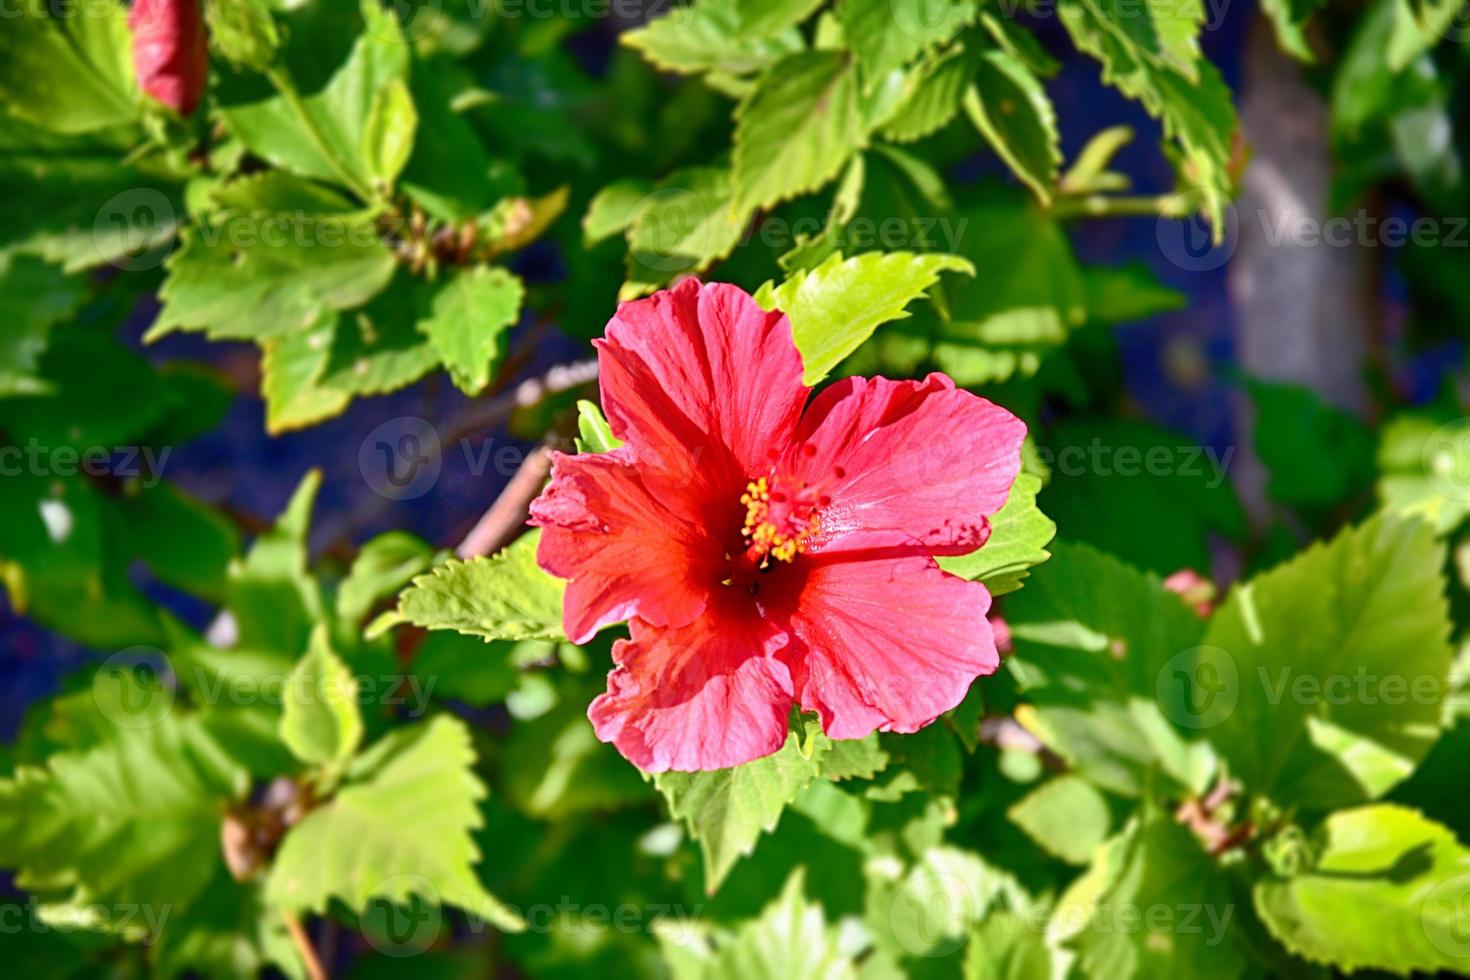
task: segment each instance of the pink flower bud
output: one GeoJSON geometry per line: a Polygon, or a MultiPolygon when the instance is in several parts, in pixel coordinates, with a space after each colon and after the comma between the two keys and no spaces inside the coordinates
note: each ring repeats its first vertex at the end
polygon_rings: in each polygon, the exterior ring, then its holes
{"type": "Polygon", "coordinates": [[[133,50],[135,70],[141,87],[147,94],[185,116],[190,115],[198,104],[206,83],[208,57],[205,34],[199,0],[135,0],[129,14],[129,25],[133,34],[133,50]]]}

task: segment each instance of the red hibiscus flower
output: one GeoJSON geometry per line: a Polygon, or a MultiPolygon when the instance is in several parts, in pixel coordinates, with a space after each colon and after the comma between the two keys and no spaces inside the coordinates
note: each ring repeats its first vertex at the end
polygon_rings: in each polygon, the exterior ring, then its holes
{"type": "Polygon", "coordinates": [[[1017,473],[1024,423],[937,373],[921,381],[849,378],[833,383],[811,400],[786,316],[764,311],[739,287],[686,280],[672,290],[620,306],[598,346],[602,399],[612,430],[625,444],[614,452],[554,457],[551,486],[532,504],[532,523],[544,529],[537,560],[550,573],[568,580],[563,619],[570,639],[583,643],[603,626],[627,619],[631,638],[615,643],[608,689],[588,710],[598,736],[646,771],[723,769],[772,753],[785,742],[791,704],[816,711],[830,738],[859,738],[875,730],[915,732],[961,701],[973,680],[998,666],[986,588],[940,571],[933,556],[969,553],[986,541],[989,516],[1004,504],[1017,473]]]}
{"type": "Polygon", "coordinates": [[[198,0],[136,0],[129,12],[129,26],[133,34],[133,54],[135,71],[142,91],[187,117],[193,112],[205,88],[208,60],[206,37],[198,0]]]}

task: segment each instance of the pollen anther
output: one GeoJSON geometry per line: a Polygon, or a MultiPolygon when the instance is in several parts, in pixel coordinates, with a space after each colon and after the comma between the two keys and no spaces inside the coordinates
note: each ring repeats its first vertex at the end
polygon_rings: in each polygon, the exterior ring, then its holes
{"type": "Polygon", "coordinates": [[[820,528],[820,519],[813,501],[808,500],[805,486],[793,493],[782,490],[773,490],[769,479],[762,477],[748,483],[740,499],[746,510],[742,534],[747,545],[754,556],[788,562],[806,550],[807,542],[820,528]]]}

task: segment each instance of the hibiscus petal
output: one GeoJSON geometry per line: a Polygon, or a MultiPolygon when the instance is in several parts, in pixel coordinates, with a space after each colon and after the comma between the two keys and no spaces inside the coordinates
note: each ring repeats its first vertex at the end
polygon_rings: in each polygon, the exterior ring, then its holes
{"type": "Polygon", "coordinates": [[[702,515],[672,508],[686,500],[677,494],[657,492],[621,450],[609,454],[553,455],[551,485],[531,504],[531,523],[543,529],[536,560],[549,573],[569,580],[564,601],[564,628],[572,642],[584,642],[602,627],[637,615],[656,625],[685,626],[704,611],[707,592],[719,575],[710,562],[721,555],[719,547],[704,530],[702,515]]]}
{"type": "Polygon", "coordinates": [[[984,586],[942,572],[930,558],[906,557],[900,559],[816,562],[810,569],[789,623],[797,641],[784,655],[804,664],[798,675],[801,707],[819,712],[825,733],[835,739],[860,738],[875,730],[913,733],[962,701],[975,677],[993,672],[1000,663],[987,615],[991,599],[984,586]]]}
{"type": "Polygon", "coordinates": [[[790,323],[783,314],[763,311],[746,292],[730,284],[703,285],[691,279],[646,299],[622,304],[606,328],[606,339],[598,342],[602,399],[613,433],[630,444],[640,460],[729,487],[766,473],[775,451],[787,445],[809,391],[802,383],[802,363],[792,339],[790,323]]]}
{"type": "Polygon", "coordinates": [[[793,689],[787,667],[771,654],[786,641],[783,635],[763,619],[722,611],[717,600],[703,618],[681,629],[655,628],[637,619],[630,621],[631,640],[619,640],[612,653],[619,666],[608,675],[608,692],[594,699],[587,713],[600,740],[613,743],[624,757],[645,771],[698,771],[733,767],[773,753],[785,743],[793,689]]]}
{"type": "Polygon", "coordinates": [[[825,491],[831,503],[823,509],[821,530],[809,546],[813,553],[883,549],[894,553],[965,554],[979,547],[988,535],[987,517],[1003,507],[1020,467],[1019,453],[1026,425],[1005,409],[955,386],[947,376],[935,372],[922,381],[846,378],[827,387],[812,403],[802,419],[784,468],[825,491]]]}

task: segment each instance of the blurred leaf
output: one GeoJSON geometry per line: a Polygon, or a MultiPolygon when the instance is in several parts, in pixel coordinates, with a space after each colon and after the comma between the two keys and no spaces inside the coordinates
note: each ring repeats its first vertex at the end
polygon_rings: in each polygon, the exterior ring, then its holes
{"type": "Polygon", "coordinates": [[[319,624],[313,631],[309,648],[287,678],[280,731],[282,740],[301,761],[312,766],[340,765],[352,756],[363,737],[363,724],[357,701],[357,683],[351,672],[331,648],[327,627],[319,624]]]}
{"type": "Polygon", "coordinates": [[[1272,499],[1292,507],[1307,509],[1333,507],[1366,488],[1373,478],[1374,437],[1365,424],[1345,411],[1326,403],[1308,388],[1250,379],[1246,385],[1255,409],[1254,439],[1257,452],[1270,475],[1266,490],[1272,499]]]}
{"type": "Polygon", "coordinates": [[[127,24],[127,9],[115,0],[98,0],[88,6],[85,17],[57,13],[42,0],[21,0],[6,13],[7,27],[0,35],[0,99],[10,111],[33,123],[61,133],[77,133],[133,123],[140,115],[139,95],[132,62],[132,36],[127,24]]]}
{"type": "Polygon", "coordinates": [[[1442,568],[1444,552],[1425,523],[1384,515],[1343,532],[1326,544],[1316,544],[1290,561],[1235,588],[1213,618],[1204,643],[1223,652],[1217,684],[1221,701],[1210,714],[1208,736],[1249,792],[1312,812],[1371,801],[1408,775],[1438,737],[1451,660],[1442,568]]]}
{"type": "Polygon", "coordinates": [[[974,85],[965,95],[965,108],[972,121],[1010,168],[1036,195],[1043,204],[1050,202],[1061,158],[1055,112],[1040,81],[1023,63],[1001,50],[991,50],[983,53],[978,62],[974,85]]]}
{"type": "Polygon", "coordinates": [[[742,76],[759,71],[785,55],[802,49],[801,35],[793,29],[778,31],[769,36],[758,31],[742,30],[740,24],[740,0],[700,0],[688,6],[677,8],[637,29],[621,34],[620,41],[634,48],[660,69],[688,74],[711,72],[742,76]]]}
{"type": "Polygon", "coordinates": [[[918,0],[914,2],[894,3],[889,0],[842,0],[838,9],[845,35],[861,66],[865,88],[870,90],[892,71],[902,67],[927,47],[940,44],[952,38],[976,16],[978,6],[968,0],[918,0]]]}
{"type": "Polygon", "coordinates": [[[1078,776],[1065,774],[1050,779],[1008,809],[1007,815],[1027,833],[1030,838],[1049,853],[1070,864],[1083,865],[1090,863],[1094,851],[1110,834],[1111,816],[1106,798],[1100,791],[1078,776]]]}
{"type": "Polygon", "coordinates": [[[1463,929],[1463,910],[1470,901],[1470,853],[1447,829],[1404,807],[1376,804],[1330,814],[1315,836],[1314,846],[1319,853],[1311,867],[1293,876],[1269,875],[1254,886],[1254,906],[1273,935],[1290,950],[1314,962],[1325,963],[1350,973],[1367,967],[1402,974],[1439,971],[1456,972],[1462,969],[1466,945],[1463,929]]]}

